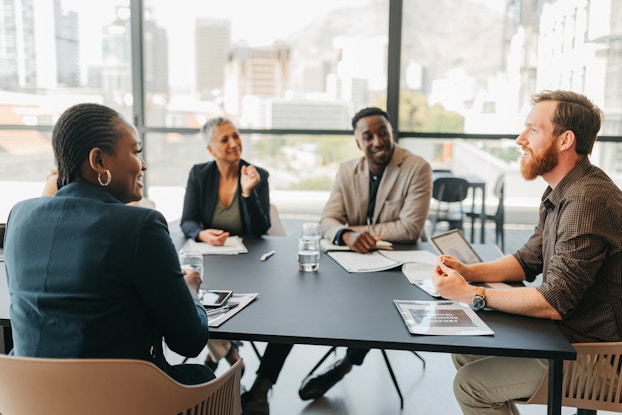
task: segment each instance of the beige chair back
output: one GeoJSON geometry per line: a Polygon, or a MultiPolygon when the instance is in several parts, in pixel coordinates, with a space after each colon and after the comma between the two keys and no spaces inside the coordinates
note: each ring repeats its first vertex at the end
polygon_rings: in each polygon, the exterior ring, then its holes
{"type": "MultiPolygon", "coordinates": [[[[577,352],[577,361],[564,361],[562,405],[564,406],[590,410],[601,410],[618,412],[622,411],[622,375],[621,370],[622,342],[606,342],[602,343],[576,343],[572,345],[577,352]]],[[[517,401],[517,403],[536,404],[546,404],[548,400],[548,371],[535,394],[526,402],[517,401]]]]}
{"type": "Polygon", "coordinates": [[[268,235],[277,236],[286,236],[286,232],[283,226],[278,213],[276,206],[270,203],[270,218],[271,226],[267,232],[268,235]]]}
{"type": "Polygon", "coordinates": [[[207,383],[189,386],[178,383],[153,364],[140,360],[118,359],[63,359],[29,358],[0,355],[0,413],[10,415],[54,414],[73,415],[107,415],[111,414],[164,415],[190,414],[241,415],[240,386],[242,358],[219,377],[207,383]]]}

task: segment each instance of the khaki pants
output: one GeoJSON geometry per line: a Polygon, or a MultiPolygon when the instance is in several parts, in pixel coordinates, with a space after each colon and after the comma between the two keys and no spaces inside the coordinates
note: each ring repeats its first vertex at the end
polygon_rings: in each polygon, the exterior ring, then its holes
{"type": "Polygon", "coordinates": [[[537,389],[548,368],[548,359],[539,359],[470,355],[452,355],[452,360],[458,370],[454,380],[454,394],[465,415],[519,415],[519,412],[512,400],[532,397],[537,389]]]}
{"type": "Polygon", "coordinates": [[[208,347],[210,356],[212,361],[217,362],[225,356],[227,355],[231,348],[231,341],[227,340],[216,339],[208,340],[207,347],[208,347]]]}

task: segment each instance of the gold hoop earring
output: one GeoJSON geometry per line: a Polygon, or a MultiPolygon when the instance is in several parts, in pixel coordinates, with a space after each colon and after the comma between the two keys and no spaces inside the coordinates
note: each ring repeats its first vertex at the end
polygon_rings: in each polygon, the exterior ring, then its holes
{"type": "Polygon", "coordinates": [[[111,175],[110,171],[106,169],[105,172],[107,174],[107,178],[106,182],[102,182],[101,175],[101,173],[98,173],[97,179],[99,183],[102,187],[104,187],[108,186],[111,182],[111,175]]]}

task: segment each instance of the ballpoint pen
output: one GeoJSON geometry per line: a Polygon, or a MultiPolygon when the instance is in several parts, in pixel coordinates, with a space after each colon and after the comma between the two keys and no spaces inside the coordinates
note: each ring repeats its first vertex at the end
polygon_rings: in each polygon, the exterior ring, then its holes
{"type": "Polygon", "coordinates": [[[369,217],[366,218],[367,224],[367,230],[370,235],[371,235],[371,218],[369,217]]]}
{"type": "Polygon", "coordinates": [[[260,259],[261,261],[265,261],[270,257],[275,254],[276,251],[274,250],[271,251],[266,253],[261,256],[260,259]]]}
{"type": "Polygon", "coordinates": [[[207,316],[210,316],[223,313],[237,306],[237,304],[233,304],[235,305],[227,305],[217,308],[211,310],[207,310],[206,313],[207,316]]]}

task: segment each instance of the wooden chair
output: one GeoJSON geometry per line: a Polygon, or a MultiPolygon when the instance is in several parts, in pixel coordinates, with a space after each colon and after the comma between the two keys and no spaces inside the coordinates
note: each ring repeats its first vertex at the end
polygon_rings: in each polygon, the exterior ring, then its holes
{"type": "MultiPolygon", "coordinates": [[[[562,406],[578,408],[577,415],[595,415],[600,410],[622,412],[622,342],[606,342],[602,343],[576,343],[572,345],[577,352],[577,361],[564,361],[564,372],[562,384],[562,406]]],[[[548,398],[548,372],[535,394],[528,401],[515,401],[520,404],[547,404],[548,398]]]]}
{"type": "Polygon", "coordinates": [[[84,415],[134,414],[165,415],[191,414],[196,415],[241,415],[240,385],[242,358],[222,375],[207,383],[189,386],[178,383],[153,364],[142,360],[118,359],[65,359],[29,358],[0,355],[0,413],[16,415],[43,414],[84,415]]]}

